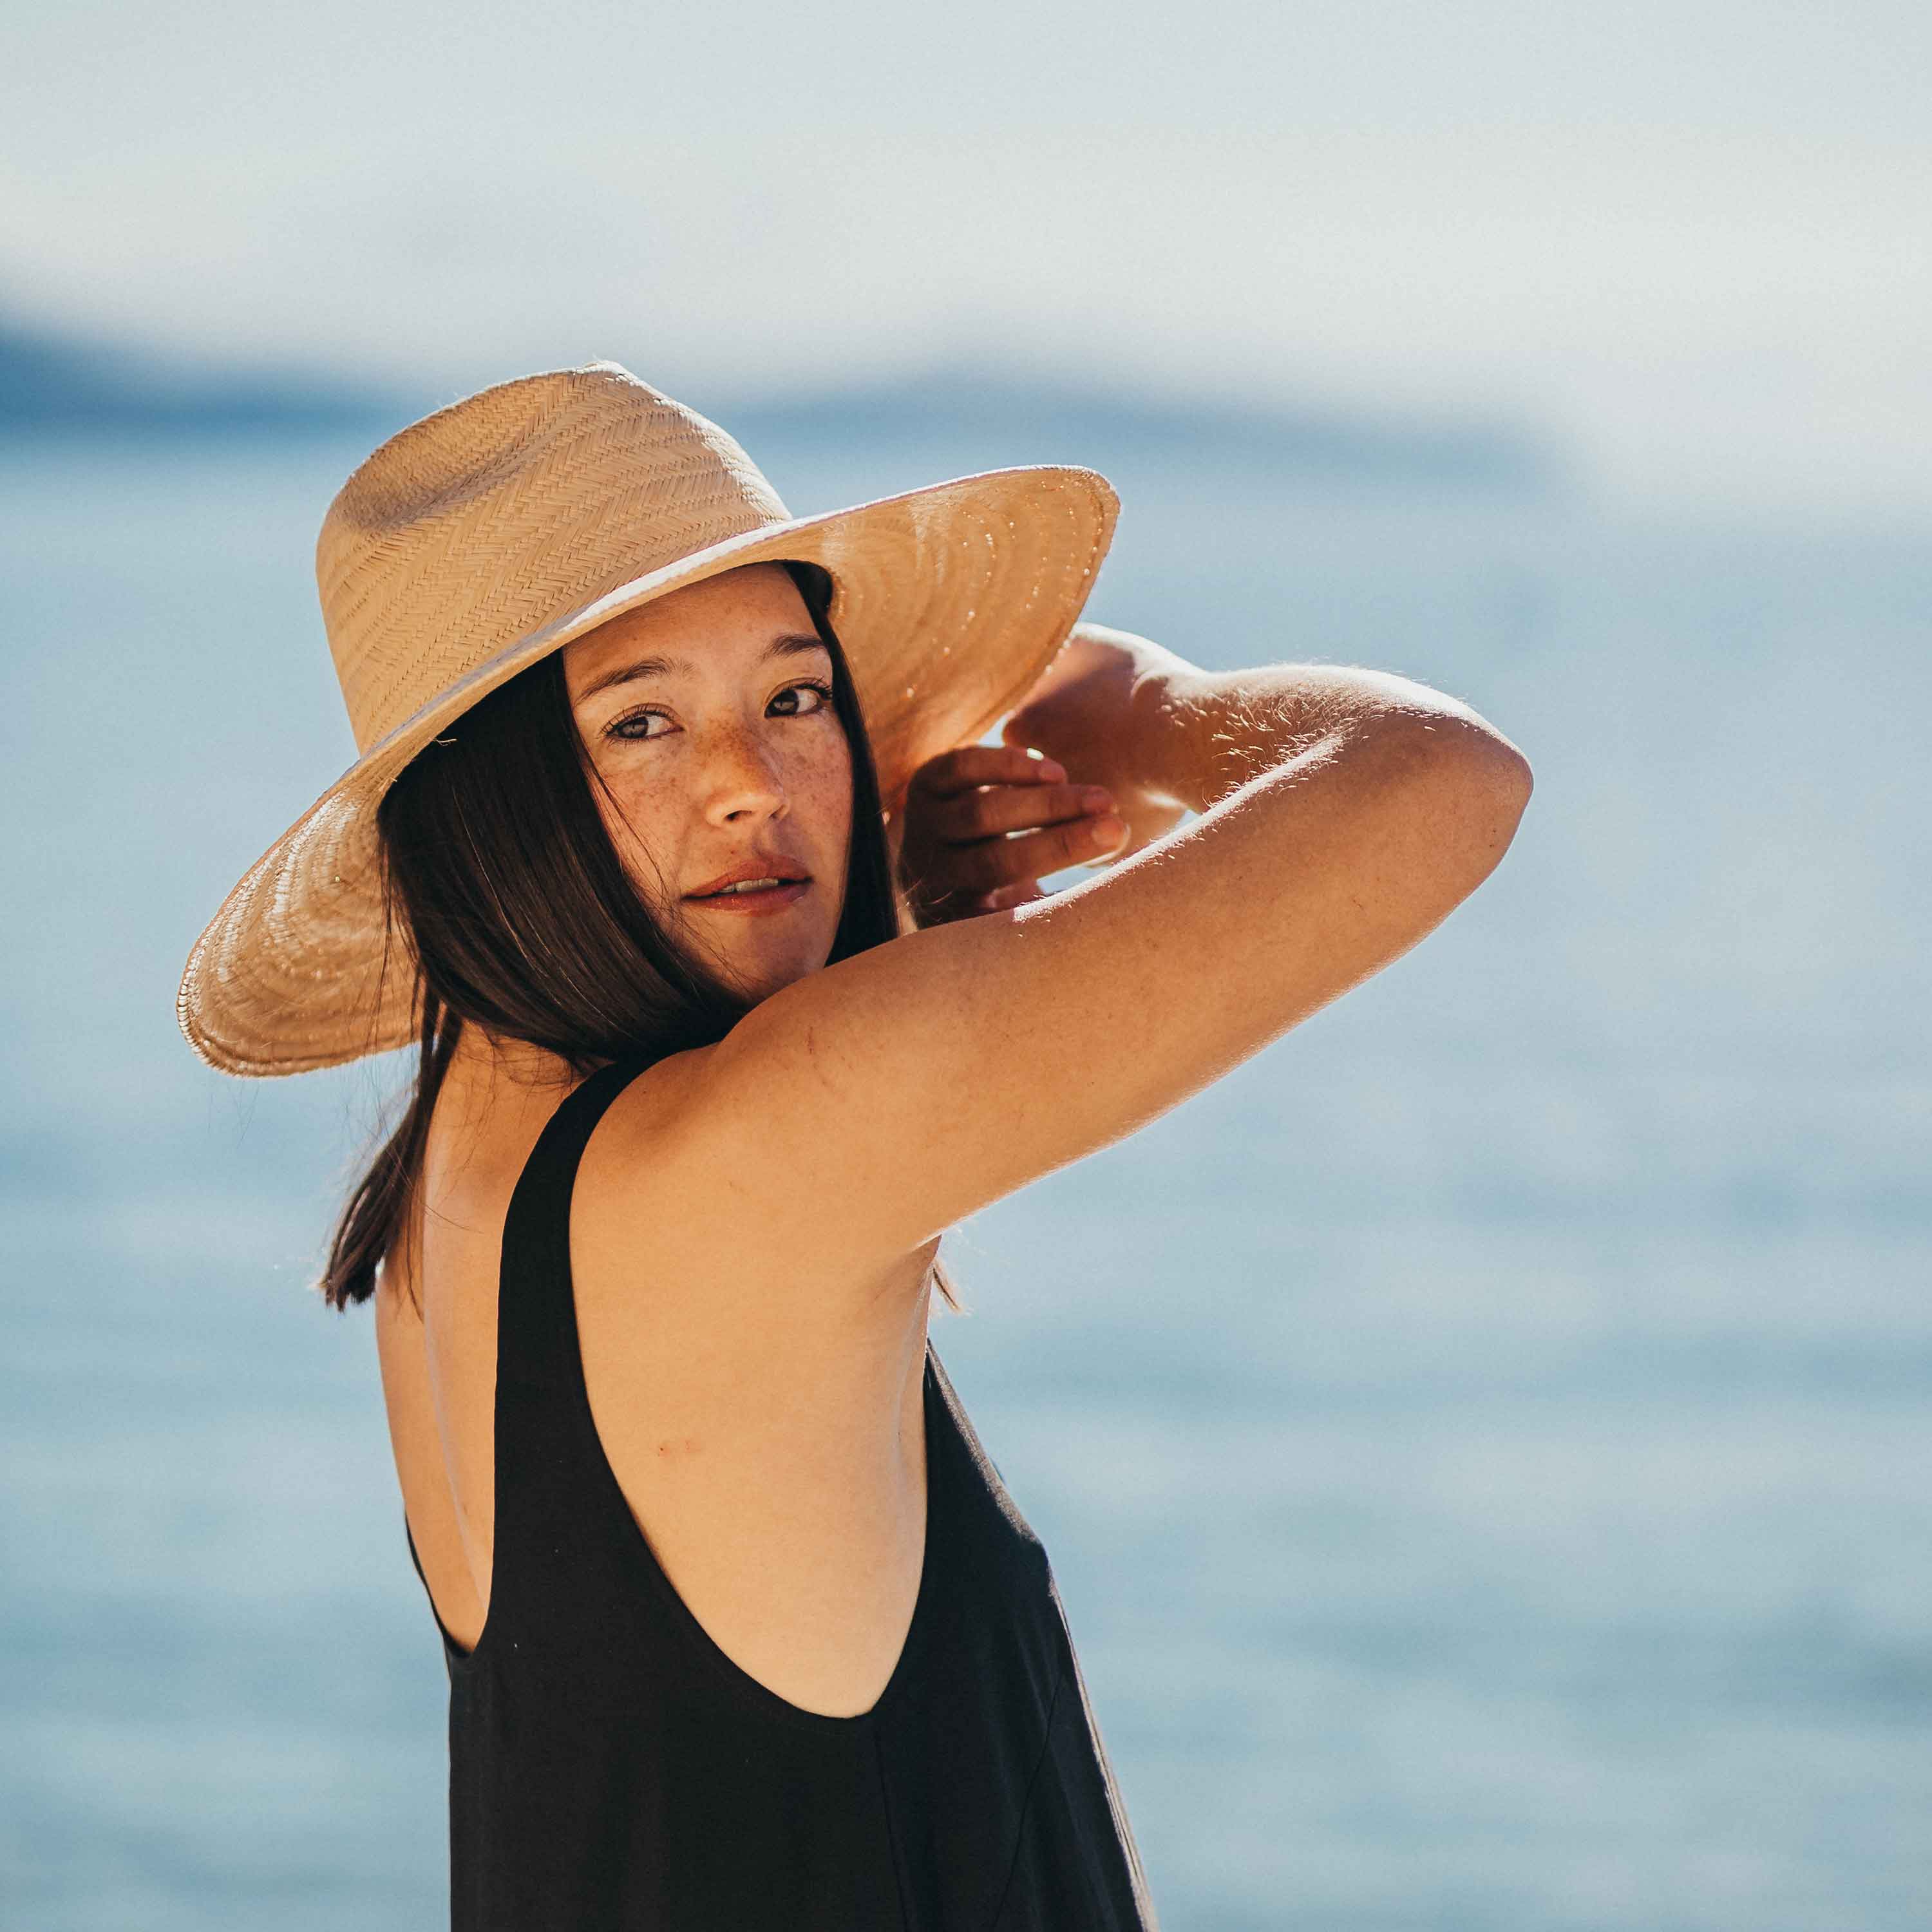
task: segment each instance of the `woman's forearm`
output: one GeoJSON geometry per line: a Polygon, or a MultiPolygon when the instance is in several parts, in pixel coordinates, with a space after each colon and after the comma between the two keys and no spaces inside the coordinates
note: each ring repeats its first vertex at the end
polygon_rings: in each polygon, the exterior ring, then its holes
{"type": "Polygon", "coordinates": [[[1132,644],[1137,664],[1130,708],[1136,758],[1147,792],[1196,812],[1204,811],[1248,781],[1329,740],[1343,742],[1390,716],[1456,721],[1456,728],[1472,727],[1514,752],[1506,739],[1470,706],[1438,691],[1396,674],[1361,667],[1289,663],[1222,672],[1208,671],[1149,640],[1125,633],[1107,632],[1114,640],[1132,644]]]}

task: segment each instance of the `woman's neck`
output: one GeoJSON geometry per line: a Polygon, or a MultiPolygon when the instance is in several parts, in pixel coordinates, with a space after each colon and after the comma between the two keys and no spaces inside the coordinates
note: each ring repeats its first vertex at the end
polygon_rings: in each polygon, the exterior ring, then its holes
{"type": "Polygon", "coordinates": [[[489,1035],[472,1024],[463,1027],[444,1078],[442,1091],[458,1115],[510,1126],[526,1110],[548,1114],[578,1078],[563,1057],[526,1041],[489,1035]]]}

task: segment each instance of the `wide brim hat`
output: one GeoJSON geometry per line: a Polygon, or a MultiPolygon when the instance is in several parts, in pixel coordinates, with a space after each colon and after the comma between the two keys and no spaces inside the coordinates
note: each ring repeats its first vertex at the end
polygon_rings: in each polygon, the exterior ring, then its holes
{"type": "Polygon", "coordinates": [[[1078,466],[1029,465],[970,475],[820,514],[794,518],[743,448],[722,428],[609,361],[500,383],[430,414],[386,442],[350,477],[326,513],[316,548],[316,572],[328,638],[358,752],[354,764],[248,868],[193,947],[178,992],[178,1024],[199,1057],[222,1072],[260,1077],[314,1070],[401,1047],[417,1036],[416,964],[410,936],[386,920],[376,813],[383,794],[415,754],[492,689],[595,627],[687,584],[751,562],[794,559],[822,565],[833,584],[829,614],[856,687],[887,810],[898,808],[913,771],[938,752],[977,739],[1016,705],[1060,650],[1087,601],[1114,530],[1119,500],[1102,476],[1078,466]]]}

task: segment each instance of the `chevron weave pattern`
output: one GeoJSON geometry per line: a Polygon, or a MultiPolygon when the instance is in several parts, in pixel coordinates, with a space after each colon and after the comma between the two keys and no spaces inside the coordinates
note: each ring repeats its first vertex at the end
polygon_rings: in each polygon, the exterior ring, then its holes
{"type": "Polygon", "coordinates": [[[834,580],[830,618],[850,662],[890,810],[926,758],[980,736],[1031,686],[1078,619],[1114,530],[1118,500],[1103,477],[1087,468],[1036,464],[970,476],[820,515],[794,518],[744,449],[722,429],[610,361],[499,384],[431,414],[386,442],[350,477],[325,516],[316,558],[324,622],[358,757],[235,886],[190,954],[176,1000],[179,1025],[200,1058],[223,1072],[256,1077],[313,1070],[409,1044],[416,1029],[416,970],[407,934],[385,927],[374,819],[381,796],[418,751],[490,690],[602,622],[689,583],[750,562],[789,558],[823,564],[834,580]]]}

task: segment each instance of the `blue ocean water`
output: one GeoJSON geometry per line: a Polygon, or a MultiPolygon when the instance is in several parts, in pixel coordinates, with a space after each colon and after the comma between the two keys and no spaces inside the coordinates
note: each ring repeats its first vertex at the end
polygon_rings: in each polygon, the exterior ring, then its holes
{"type": "MultiPolygon", "coordinates": [[[[1126,506],[1090,611],[1216,667],[1299,657],[1383,666],[1468,698],[1529,753],[1538,790],[1514,850],[1486,887],[1408,956],[1138,1136],[974,1218],[947,1244],[971,1313],[937,1321],[936,1342],[1055,1567],[1165,1923],[1173,1930],[1904,1932],[1932,1918],[1932,1030],[1927,1027],[1932,553],[1922,527],[1665,518],[1588,497],[1334,482],[1084,450],[976,448],[956,440],[755,449],[794,510],[818,509],[1012,460],[1098,461],[1126,506]]],[[[316,523],[367,441],[43,442],[0,454],[5,1026],[0,1217],[9,1344],[0,1366],[1,1921],[52,1932],[423,1927],[445,1912],[443,1678],[436,1634],[406,1555],[366,1316],[332,1316],[308,1291],[339,1192],[403,1065],[242,1084],[202,1069],[174,1029],[178,968],[222,892],[352,757],[309,576],[316,523]]]]}

